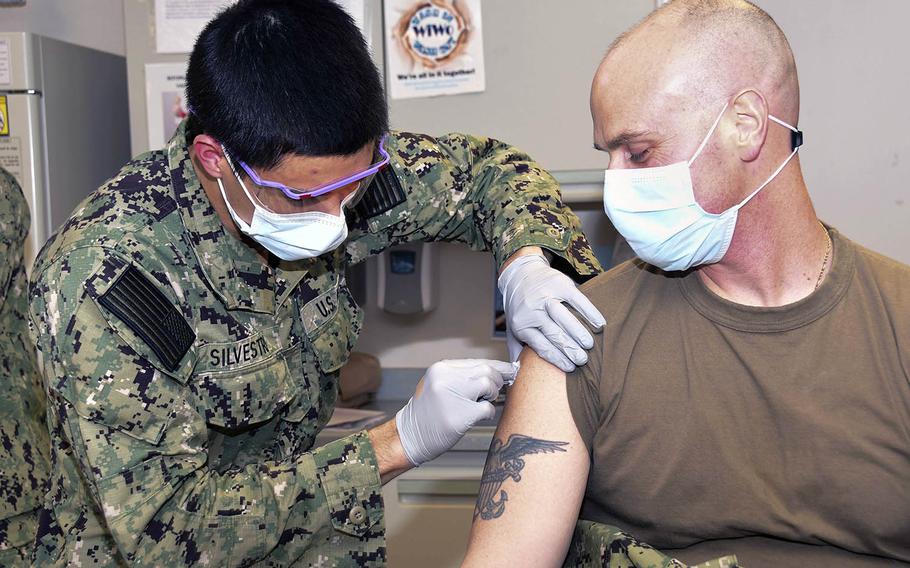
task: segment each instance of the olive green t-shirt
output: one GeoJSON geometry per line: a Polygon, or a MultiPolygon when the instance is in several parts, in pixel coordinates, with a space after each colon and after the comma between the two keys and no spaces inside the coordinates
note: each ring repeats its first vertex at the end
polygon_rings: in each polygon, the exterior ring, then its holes
{"type": "Polygon", "coordinates": [[[572,415],[591,453],[592,463],[581,518],[616,526],[685,562],[695,562],[723,554],[736,554],[745,566],[872,566],[910,563],[910,268],[852,243],[832,229],[834,260],[830,272],[817,291],[797,303],[775,308],[748,307],[728,302],[706,289],[697,273],[670,275],[638,262],[628,262],[586,284],[583,289],[608,320],[585,366],[566,379],[572,415]]]}

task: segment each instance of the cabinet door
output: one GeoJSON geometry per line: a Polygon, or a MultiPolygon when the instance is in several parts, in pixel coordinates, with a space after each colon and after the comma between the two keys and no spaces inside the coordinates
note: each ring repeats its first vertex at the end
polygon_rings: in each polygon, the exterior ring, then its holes
{"type": "Polygon", "coordinates": [[[482,471],[482,467],[425,467],[411,472],[386,485],[383,491],[387,532],[389,565],[398,568],[457,568],[463,559],[466,548],[482,471]]]}

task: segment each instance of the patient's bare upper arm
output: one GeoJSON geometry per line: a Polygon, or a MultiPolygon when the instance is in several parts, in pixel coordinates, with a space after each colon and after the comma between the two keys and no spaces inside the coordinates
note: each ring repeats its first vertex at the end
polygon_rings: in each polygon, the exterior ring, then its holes
{"type": "Polygon", "coordinates": [[[577,519],[589,472],[589,454],[574,423],[567,399],[565,373],[541,359],[529,348],[522,353],[520,374],[509,393],[504,413],[489,451],[476,507],[465,566],[492,566],[507,563],[522,566],[561,566],[577,519]]]}

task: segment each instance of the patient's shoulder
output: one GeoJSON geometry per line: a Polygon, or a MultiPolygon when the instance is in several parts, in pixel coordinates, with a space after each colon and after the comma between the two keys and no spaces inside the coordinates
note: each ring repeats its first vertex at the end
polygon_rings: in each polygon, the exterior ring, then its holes
{"type": "Polygon", "coordinates": [[[641,303],[646,303],[649,298],[655,298],[659,296],[661,290],[670,285],[674,277],[669,275],[638,259],[632,259],[616,266],[610,270],[588,281],[579,288],[603,313],[616,313],[628,310],[633,306],[643,307],[641,303]]]}
{"type": "Polygon", "coordinates": [[[905,291],[910,283],[910,266],[891,258],[854,243],[857,257],[857,265],[862,275],[873,279],[881,284],[894,287],[896,292],[898,290],[905,291]]]}
{"type": "Polygon", "coordinates": [[[900,327],[910,335],[910,266],[859,245],[854,244],[856,252],[856,281],[866,292],[863,296],[876,304],[880,304],[891,317],[902,323],[900,327]]]}
{"type": "Polygon", "coordinates": [[[651,271],[655,269],[637,258],[626,261],[595,277],[582,284],[580,288],[588,294],[607,289],[614,286],[624,286],[640,277],[642,273],[651,271]]]}

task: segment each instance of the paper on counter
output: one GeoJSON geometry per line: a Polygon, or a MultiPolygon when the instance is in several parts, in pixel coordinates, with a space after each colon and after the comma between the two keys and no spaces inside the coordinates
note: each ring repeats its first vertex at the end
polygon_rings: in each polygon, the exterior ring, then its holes
{"type": "Polygon", "coordinates": [[[354,409],[336,407],[325,428],[330,428],[350,430],[360,430],[379,423],[383,421],[386,416],[384,412],[376,410],[354,409]]]}

